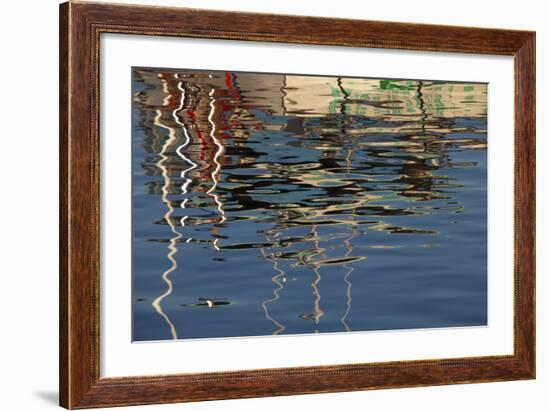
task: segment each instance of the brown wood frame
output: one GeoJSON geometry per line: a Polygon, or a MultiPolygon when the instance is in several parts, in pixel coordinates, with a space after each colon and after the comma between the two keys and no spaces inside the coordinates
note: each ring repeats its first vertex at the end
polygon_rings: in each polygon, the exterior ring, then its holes
{"type": "Polygon", "coordinates": [[[176,8],[70,2],[60,5],[60,405],[67,408],[84,408],[329,392],[527,379],[535,378],[535,32],[276,15],[226,12],[176,8]],[[515,158],[514,355],[294,368],[115,378],[100,378],[99,369],[99,108],[99,50],[101,33],[126,33],[130,34],[280,42],[450,52],[482,53],[514,56],[515,66],[515,158]]]}

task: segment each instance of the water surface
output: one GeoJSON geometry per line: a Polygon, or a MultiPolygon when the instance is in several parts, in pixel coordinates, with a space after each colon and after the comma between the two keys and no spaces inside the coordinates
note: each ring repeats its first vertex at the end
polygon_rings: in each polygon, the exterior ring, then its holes
{"type": "Polygon", "coordinates": [[[467,326],[487,324],[487,84],[413,80],[398,80],[145,68],[133,68],[132,180],[133,184],[133,341],[467,326]]]}

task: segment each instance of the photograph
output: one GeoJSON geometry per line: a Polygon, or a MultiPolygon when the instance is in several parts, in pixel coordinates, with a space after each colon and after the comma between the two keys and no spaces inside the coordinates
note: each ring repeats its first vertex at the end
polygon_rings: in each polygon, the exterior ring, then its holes
{"type": "Polygon", "coordinates": [[[382,79],[290,74],[133,67],[132,72],[132,222],[133,341],[457,327],[487,326],[487,83],[400,79],[382,79]]]}

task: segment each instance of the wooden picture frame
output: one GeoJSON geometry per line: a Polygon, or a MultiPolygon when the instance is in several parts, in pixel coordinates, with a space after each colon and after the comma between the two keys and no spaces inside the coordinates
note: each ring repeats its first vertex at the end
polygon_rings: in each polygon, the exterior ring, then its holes
{"type": "Polygon", "coordinates": [[[69,409],[284,395],[528,379],[535,378],[535,32],[398,23],[198,10],[194,9],[68,2],[60,5],[60,363],[60,405],[69,409]],[[515,67],[515,128],[514,355],[450,359],[407,361],[209,373],[115,378],[99,378],[99,298],[99,54],[101,33],[123,33],[127,34],[277,42],[447,52],[477,53],[513,56],[515,67]]]}

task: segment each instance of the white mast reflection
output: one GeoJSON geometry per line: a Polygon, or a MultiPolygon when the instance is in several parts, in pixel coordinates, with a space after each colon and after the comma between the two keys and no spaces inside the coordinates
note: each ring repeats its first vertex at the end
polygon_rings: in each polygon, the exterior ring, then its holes
{"type": "MultiPolygon", "coordinates": [[[[346,293],[346,310],[341,318],[341,322],[347,332],[352,331],[347,323],[347,318],[350,312],[352,304],[352,283],[350,279],[350,276],[354,269],[353,265],[348,265],[346,264],[342,266],[348,270],[343,277],[343,281],[347,284],[346,293]]],[[[344,241],[344,245],[347,251],[343,257],[349,257],[353,250],[353,246],[351,241],[356,235],[356,226],[354,223],[351,227],[351,236],[344,241]]],[[[348,177],[349,176],[352,162],[352,158],[354,150],[352,149],[348,149],[345,159],[347,170],[348,177]]],[[[352,216],[353,216],[355,220],[355,208],[352,212],[352,216]]]]}
{"type": "MultiPolygon", "coordinates": [[[[169,148],[177,138],[176,129],[163,125],[160,121],[162,114],[162,110],[157,110],[157,115],[155,119],[155,125],[165,128],[169,133],[169,137],[163,146],[160,153],[161,159],[158,164],[162,171],[162,175],[164,179],[164,184],[162,188],[162,200],[167,205],[168,210],[164,217],[175,236],[170,239],[168,247],[169,251],[166,257],[171,261],[171,266],[162,275],[162,279],[167,285],[166,291],[154,300],[152,305],[159,315],[163,317],[169,326],[173,339],[178,339],[177,331],[174,325],[162,308],[162,301],[173,293],[173,283],[168,275],[177,269],[177,262],[174,256],[177,252],[177,242],[183,236],[176,229],[171,216],[174,210],[168,198],[171,183],[168,168],[164,164],[168,158],[166,154],[169,148]]],[[[185,175],[198,166],[186,156],[183,151],[190,143],[191,139],[187,132],[185,125],[180,121],[177,113],[183,109],[186,95],[183,87],[182,82],[178,82],[178,88],[181,92],[180,103],[178,107],[171,112],[174,120],[181,128],[185,137],[185,141],[176,150],[177,155],[188,163],[190,166],[181,172],[181,176],[184,181],[181,187],[182,194],[185,195],[188,191],[188,187],[192,180],[185,175]]],[[[184,198],[179,208],[186,208],[187,198],[184,198]]],[[[187,216],[183,216],[180,221],[180,225],[184,227],[187,216]]],[[[177,73],[173,77],[178,78],[177,73]]]]}
{"type": "Polygon", "coordinates": [[[173,293],[173,283],[169,277],[170,273],[177,269],[177,262],[174,257],[177,252],[177,242],[182,235],[176,229],[171,217],[174,210],[168,198],[171,183],[168,168],[165,164],[168,158],[166,154],[170,146],[176,139],[175,129],[164,126],[160,120],[162,116],[162,110],[156,110],[157,114],[154,121],[155,125],[168,129],[169,133],[169,137],[165,142],[159,154],[161,159],[156,165],[161,169],[164,182],[162,189],[162,200],[169,210],[165,213],[164,218],[170,227],[170,231],[175,235],[169,240],[167,257],[171,264],[169,268],[162,274],[162,280],[167,284],[167,290],[153,301],[152,305],[156,312],[164,318],[168,325],[173,339],[178,339],[176,328],[161,306],[162,300],[173,293]]]}
{"type": "MultiPolygon", "coordinates": [[[[220,223],[224,223],[226,219],[225,213],[223,209],[223,205],[215,191],[217,187],[220,171],[222,167],[219,161],[220,157],[224,155],[224,147],[216,137],[216,126],[213,117],[215,113],[215,100],[214,96],[215,90],[213,87],[209,93],[210,101],[209,105],[210,107],[208,118],[208,120],[211,126],[210,132],[210,136],[217,147],[217,150],[214,157],[215,168],[211,175],[213,186],[205,193],[214,199],[221,217],[220,223]]],[[[219,245],[218,247],[219,238],[215,238],[213,242],[214,248],[219,252],[219,245]]]]}
{"type": "Polygon", "coordinates": [[[270,256],[266,255],[265,251],[262,247],[261,252],[264,257],[265,258],[272,263],[273,267],[277,274],[274,275],[271,279],[273,283],[278,287],[273,290],[273,297],[263,301],[262,303],[262,307],[265,313],[265,317],[274,324],[278,328],[271,334],[276,335],[280,333],[286,329],[286,327],[273,318],[269,313],[268,305],[280,299],[279,293],[284,287],[284,282],[286,275],[285,271],[279,268],[277,259],[272,255],[270,256]]]}
{"type": "MultiPolygon", "coordinates": [[[[352,331],[346,321],[352,306],[352,283],[349,278],[354,269],[353,265],[346,265],[348,264],[342,266],[348,270],[344,275],[343,279],[347,286],[346,291],[346,295],[347,299],[346,304],[346,309],[341,319],[341,324],[345,327],[346,331],[352,331]]],[[[352,228],[352,232],[351,236],[344,241],[344,243],[346,250],[345,257],[349,256],[353,250],[353,246],[350,241],[356,236],[355,228],[352,228]]]]}

